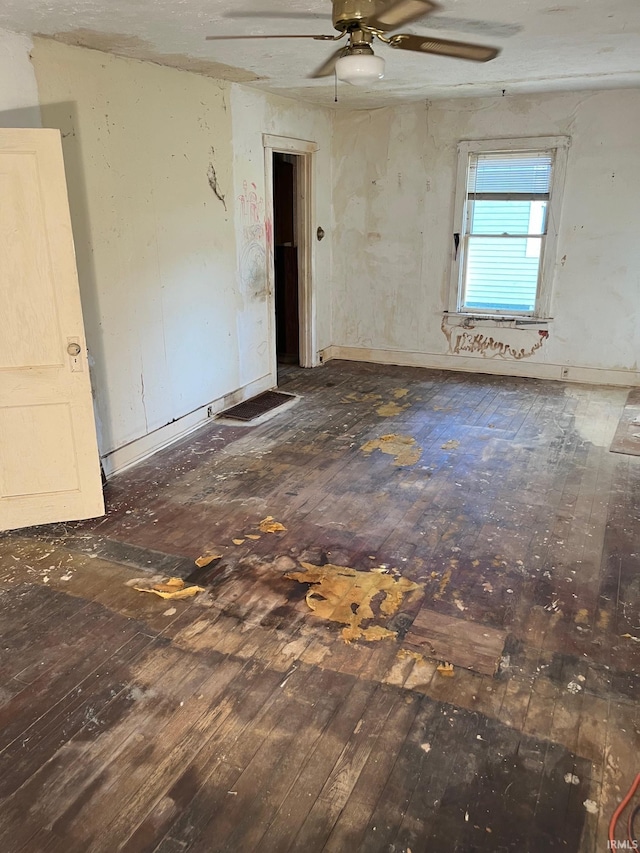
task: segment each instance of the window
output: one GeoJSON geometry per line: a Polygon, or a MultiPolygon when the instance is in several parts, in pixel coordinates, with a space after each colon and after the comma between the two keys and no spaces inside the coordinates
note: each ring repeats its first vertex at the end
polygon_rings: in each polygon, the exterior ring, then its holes
{"type": "Polygon", "coordinates": [[[559,219],[559,206],[569,139],[563,137],[510,140],[492,140],[460,143],[456,200],[456,225],[454,229],[454,261],[450,312],[483,316],[545,318],[549,313],[551,284],[555,262],[555,248],[559,219]]]}

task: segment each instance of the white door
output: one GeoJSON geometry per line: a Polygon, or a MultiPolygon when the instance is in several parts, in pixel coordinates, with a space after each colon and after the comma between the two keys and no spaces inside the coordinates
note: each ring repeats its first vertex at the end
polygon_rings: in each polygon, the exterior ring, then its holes
{"type": "Polygon", "coordinates": [[[0,130],[0,530],[51,522],[81,519],[105,514],[77,275],[59,131],[47,129],[29,130],[0,130]]]}

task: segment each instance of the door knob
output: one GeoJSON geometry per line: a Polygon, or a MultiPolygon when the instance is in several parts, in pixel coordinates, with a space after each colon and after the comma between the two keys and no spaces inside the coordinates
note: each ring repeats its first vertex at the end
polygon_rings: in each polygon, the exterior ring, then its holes
{"type": "Polygon", "coordinates": [[[81,346],[77,343],[73,342],[68,344],[67,349],[68,354],[73,357],[77,357],[81,351],[81,346]]]}

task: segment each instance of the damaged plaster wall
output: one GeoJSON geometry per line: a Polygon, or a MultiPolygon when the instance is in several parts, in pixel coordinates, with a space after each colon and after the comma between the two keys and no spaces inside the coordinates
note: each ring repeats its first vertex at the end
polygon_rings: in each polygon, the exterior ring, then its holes
{"type": "MultiPolygon", "coordinates": [[[[269,350],[270,306],[265,270],[269,225],[265,220],[263,132],[317,140],[323,147],[317,208],[330,221],[330,114],[324,110],[192,73],[38,38],[32,51],[45,126],[61,128],[101,451],[109,473],[154,450],[204,420],[210,402],[216,410],[274,385],[269,350]]],[[[330,344],[329,241],[325,239],[318,288],[325,298],[317,314],[321,347],[330,344]]]]}
{"type": "Polygon", "coordinates": [[[362,112],[337,112],[334,122],[334,187],[333,356],[440,367],[561,378],[564,367],[569,367],[569,378],[591,381],[640,382],[637,360],[640,349],[640,276],[640,243],[635,236],[635,225],[640,219],[640,176],[637,141],[640,136],[640,89],[447,100],[362,112]],[[538,329],[510,329],[482,322],[470,330],[443,322],[443,311],[448,305],[457,142],[463,139],[563,135],[571,136],[551,312],[553,319],[540,335],[538,329]]]}
{"type": "Polygon", "coordinates": [[[41,126],[38,92],[34,70],[30,62],[31,38],[2,29],[0,29],[0,127],[9,128],[29,128],[41,126]]]}
{"type": "Polygon", "coordinates": [[[239,350],[248,343],[239,338],[235,320],[244,307],[236,283],[236,259],[233,211],[223,197],[233,198],[231,120],[228,108],[229,84],[186,72],[36,38],[33,55],[41,99],[43,124],[62,129],[70,201],[102,456],[134,441],[240,388],[239,350]]]}
{"type": "Polygon", "coordinates": [[[331,148],[332,112],[326,109],[255,90],[243,85],[234,84],[231,88],[234,150],[234,198],[236,202],[236,232],[238,236],[238,262],[240,286],[248,311],[238,317],[239,329],[248,324],[261,330],[260,341],[256,336],[254,347],[241,351],[241,376],[250,375],[268,353],[269,327],[271,306],[265,297],[264,255],[268,252],[273,225],[265,220],[265,163],[262,133],[315,142],[320,147],[314,155],[314,182],[313,220],[310,224],[313,234],[312,251],[314,255],[313,276],[316,306],[317,347],[320,351],[331,343],[331,236],[328,225],[331,218],[331,148]],[[314,238],[317,226],[324,226],[327,236],[320,243],[314,238]]]}

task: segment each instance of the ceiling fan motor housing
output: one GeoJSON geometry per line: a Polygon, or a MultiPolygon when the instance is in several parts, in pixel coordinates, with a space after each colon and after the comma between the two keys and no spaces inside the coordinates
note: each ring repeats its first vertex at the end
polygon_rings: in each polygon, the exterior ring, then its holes
{"type": "Polygon", "coordinates": [[[334,28],[341,32],[349,31],[358,27],[368,18],[373,16],[377,6],[376,0],[334,0],[332,18],[334,28]]]}
{"type": "Polygon", "coordinates": [[[352,44],[348,46],[345,50],[345,55],[355,55],[353,56],[362,55],[375,55],[370,45],[365,43],[361,43],[359,44],[352,44]]]}

